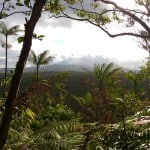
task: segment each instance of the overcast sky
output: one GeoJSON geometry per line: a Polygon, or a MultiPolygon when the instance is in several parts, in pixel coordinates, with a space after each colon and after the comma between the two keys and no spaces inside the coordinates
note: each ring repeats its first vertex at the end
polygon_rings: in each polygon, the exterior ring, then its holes
{"type": "MultiPolygon", "coordinates": [[[[56,56],[56,60],[59,60],[65,57],[78,57],[87,55],[94,56],[102,56],[105,58],[113,58],[123,61],[129,61],[134,60],[132,61],[138,60],[142,61],[149,55],[146,51],[139,48],[135,38],[126,36],[122,37],[112,38],[109,37],[103,32],[98,28],[94,26],[84,22],[72,21],[68,19],[48,19],[48,16],[44,15],[46,16],[42,16],[35,30],[36,33],[40,35],[41,34],[46,35],[42,42],[35,40],[33,42],[32,49],[38,53],[39,53],[45,50],[49,50],[52,55],[58,54],[56,56]]],[[[8,39],[14,46],[9,50],[8,54],[9,58],[9,64],[15,64],[15,60],[17,61],[18,56],[22,46],[23,45],[15,43],[16,37],[12,37],[8,39]]],[[[25,21],[22,15],[14,15],[14,16],[3,20],[10,26],[14,25],[19,24],[23,25],[25,21]]],[[[0,47],[0,60],[1,64],[0,67],[4,66],[4,60],[5,50],[0,47]]],[[[115,33],[118,30],[123,30],[118,28],[118,26],[112,24],[111,28],[115,33]]],[[[130,2],[133,0],[128,0],[130,2]]],[[[122,0],[117,0],[120,1],[122,0]]]]}

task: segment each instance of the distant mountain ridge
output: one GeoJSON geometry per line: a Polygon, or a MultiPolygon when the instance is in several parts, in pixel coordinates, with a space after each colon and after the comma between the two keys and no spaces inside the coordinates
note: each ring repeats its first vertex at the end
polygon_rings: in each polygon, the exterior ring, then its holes
{"type": "MultiPolygon", "coordinates": [[[[39,70],[41,72],[59,72],[68,71],[83,72],[93,72],[93,67],[80,65],[69,65],[61,64],[63,65],[59,64],[51,64],[53,65],[49,65],[41,66],[39,70]]],[[[30,67],[25,67],[24,72],[32,72],[36,71],[36,67],[34,66],[30,67]]],[[[0,70],[1,74],[3,72],[4,74],[4,68],[1,68],[0,70]]],[[[127,72],[128,71],[132,69],[129,69],[123,68],[123,70],[127,72]]],[[[8,68],[8,71],[14,70],[14,68],[8,68]]],[[[115,67],[120,67],[117,65],[115,65],[115,67]]]]}
{"type": "MultiPolygon", "coordinates": [[[[66,65],[56,64],[52,64],[54,65],[49,65],[41,66],[39,70],[43,72],[50,72],[48,71],[55,72],[70,71],[75,71],[80,72],[91,71],[94,69],[91,67],[86,66],[74,65],[66,65]]],[[[34,66],[30,67],[25,67],[24,72],[34,72],[36,69],[36,67],[34,66]]],[[[0,68],[0,72],[4,72],[4,68],[0,68]]],[[[14,68],[8,68],[8,71],[14,70],[14,68]]]]}
{"type": "MultiPolygon", "coordinates": [[[[108,64],[112,62],[114,63],[116,67],[122,67],[124,71],[133,70],[137,70],[143,65],[141,61],[119,61],[115,59],[105,58],[104,58],[101,56],[95,56],[87,55],[89,56],[75,57],[66,57],[58,61],[58,60],[49,65],[42,66],[40,67],[40,71],[45,71],[43,72],[50,71],[58,72],[65,71],[75,71],[80,72],[89,71],[93,71],[94,64],[100,64],[104,63],[108,64]]],[[[31,72],[35,71],[35,67],[33,66],[31,67],[25,67],[25,72],[31,72]]],[[[4,68],[2,68],[1,67],[0,72],[4,72],[4,68]]],[[[12,70],[15,68],[10,68],[7,70],[12,70]]]]}
{"type": "MultiPolygon", "coordinates": [[[[40,71],[45,72],[50,72],[48,71],[55,72],[70,71],[84,72],[88,70],[88,71],[92,71],[94,69],[92,68],[87,66],[73,65],[64,65],[58,64],[54,64],[52,65],[48,65],[42,66],[40,67],[40,71]]],[[[24,71],[27,72],[32,72],[37,68],[33,67],[26,67],[24,71]]]]}

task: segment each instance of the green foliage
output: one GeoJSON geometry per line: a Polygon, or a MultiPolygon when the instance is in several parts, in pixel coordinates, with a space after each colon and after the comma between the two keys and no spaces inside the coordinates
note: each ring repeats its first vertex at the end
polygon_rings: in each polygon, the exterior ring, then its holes
{"type": "Polygon", "coordinates": [[[4,95],[6,96],[7,77],[8,67],[7,65],[8,61],[8,48],[12,47],[10,46],[12,45],[8,43],[8,36],[17,35],[17,33],[21,31],[19,27],[19,25],[16,25],[10,28],[8,28],[6,24],[2,21],[1,23],[0,21],[0,35],[1,33],[4,37],[5,35],[5,41],[2,45],[2,47],[5,47],[5,68],[4,83],[4,93],[5,93],[4,95]]]}
{"type": "Polygon", "coordinates": [[[68,95],[67,89],[68,77],[68,73],[66,72],[60,72],[62,73],[57,73],[53,75],[49,82],[54,85],[55,90],[56,92],[57,90],[56,95],[58,95],[59,99],[58,97],[59,102],[64,103],[65,100],[68,95]]]}
{"type": "Polygon", "coordinates": [[[72,5],[76,3],[78,1],[76,0],[65,0],[67,3],[72,5]]]}
{"type": "Polygon", "coordinates": [[[51,121],[57,120],[64,121],[70,120],[70,119],[74,117],[74,113],[66,106],[61,104],[56,104],[56,105],[54,104],[50,104],[52,105],[47,105],[47,107],[44,107],[46,108],[41,110],[41,114],[40,116],[42,120],[43,118],[44,124],[45,124],[51,121]]]}
{"type": "Polygon", "coordinates": [[[128,79],[129,79],[133,82],[141,80],[141,75],[140,74],[135,72],[135,73],[131,71],[130,70],[127,74],[128,79]]]}
{"type": "MultiPolygon", "coordinates": [[[[145,149],[149,149],[149,129],[147,125],[135,126],[142,122],[143,116],[136,118],[132,121],[125,117],[141,109],[137,107],[138,99],[129,94],[126,97],[125,93],[121,98],[117,98],[119,89],[121,89],[118,84],[118,79],[117,77],[119,68],[112,69],[112,64],[101,64],[103,66],[95,65],[94,69],[96,77],[99,83],[99,87],[95,84],[88,84],[90,90],[86,93],[84,97],[72,96],[80,105],[82,109],[81,116],[81,120],[84,124],[79,123],[76,115],[65,103],[70,97],[66,88],[66,74],[57,74],[49,81],[44,81],[44,83],[38,83],[38,72],[40,66],[48,63],[52,58],[52,56],[47,57],[47,50],[37,56],[32,50],[30,60],[37,68],[37,84],[28,89],[19,96],[18,96],[16,100],[13,119],[10,132],[5,149],[79,149],[138,149],[136,148],[145,149]],[[136,106],[136,109],[131,107],[136,106]]],[[[107,31],[107,29],[102,27],[111,21],[106,9],[100,9],[98,4],[91,5],[95,10],[90,12],[85,10],[81,3],[84,1],[69,0],[65,0],[65,6],[63,6],[60,0],[48,0],[43,10],[51,13],[58,17],[63,17],[60,15],[66,15],[65,17],[70,18],[63,11],[67,10],[67,6],[71,11],[71,6],[75,3],[80,2],[82,9],[72,8],[74,12],[77,16],[76,20],[85,20],[97,26],[110,35],[107,31]]],[[[10,11],[16,7],[27,7],[27,10],[32,10],[31,1],[29,0],[16,0],[15,6],[9,4],[10,0],[6,0],[0,4],[3,5],[1,10],[0,19],[6,16],[9,16],[8,11],[12,14],[17,12],[12,12],[10,11]]],[[[0,25],[1,29],[0,32],[6,36],[11,35],[15,35],[18,30],[18,25],[8,29],[2,21],[0,25]]],[[[128,13],[123,9],[114,5],[117,8],[112,8],[112,12],[114,11],[112,18],[121,23],[120,17],[118,11],[120,11],[124,14],[131,14],[129,9],[128,13]]],[[[130,27],[134,25],[135,20],[141,24],[147,25],[146,24],[137,20],[134,16],[135,11],[131,10],[133,18],[127,18],[127,26],[130,27]]],[[[149,12],[149,1],[145,0],[138,0],[137,3],[145,7],[149,12]]],[[[136,83],[138,79],[136,75],[130,72],[127,76],[136,83]]],[[[33,34],[33,38],[40,40],[45,36],[33,34]]],[[[18,40],[19,43],[23,41],[25,37],[19,37],[18,40]]],[[[8,48],[10,46],[7,42],[1,46],[8,48]]],[[[25,15],[31,15],[31,12],[24,12],[25,15]]],[[[7,84],[5,77],[5,80],[2,84],[2,86],[7,84]]],[[[146,49],[148,49],[147,45],[142,46],[146,49]]],[[[138,15],[142,14],[142,17],[144,13],[138,12],[138,15]]],[[[146,71],[149,73],[149,66],[146,71]]],[[[145,77],[149,80],[149,76],[145,77]]],[[[3,102],[1,107],[3,109],[3,102]]],[[[144,118],[148,118],[145,115],[144,118]]],[[[147,112],[148,116],[149,112],[147,112]]],[[[136,89],[135,94],[136,96],[136,89]]]]}
{"type": "Polygon", "coordinates": [[[55,58],[56,57],[48,55],[49,51],[47,50],[44,51],[38,55],[37,56],[33,50],[30,52],[30,54],[28,60],[29,62],[33,63],[36,67],[36,71],[37,83],[39,80],[39,69],[41,65],[46,65],[47,64],[55,58]]]}
{"type": "Polygon", "coordinates": [[[142,80],[142,74],[140,72],[138,73],[135,72],[135,73],[131,71],[129,71],[129,73],[128,71],[126,75],[127,77],[134,85],[134,93],[136,97],[138,93],[138,82],[142,80]]]}
{"type": "Polygon", "coordinates": [[[3,79],[2,77],[2,80],[0,82],[0,87],[1,95],[2,97],[6,97],[8,93],[9,88],[11,81],[13,73],[14,73],[13,70],[10,70],[9,74],[7,75],[9,76],[3,79]],[[5,90],[4,91],[4,89],[5,89],[5,90]]]}
{"type": "Polygon", "coordinates": [[[49,61],[53,61],[51,60],[55,58],[52,56],[48,56],[49,51],[47,50],[46,50],[37,56],[36,55],[34,51],[31,51],[31,53],[28,60],[34,64],[39,66],[38,67],[41,65],[47,64],[49,61]]]}
{"type": "Polygon", "coordinates": [[[24,4],[23,3],[19,3],[19,2],[15,4],[18,6],[24,6],[24,4]]]}
{"type": "Polygon", "coordinates": [[[145,66],[144,65],[141,69],[141,73],[146,82],[146,90],[145,90],[147,94],[147,97],[146,98],[150,99],[150,59],[149,61],[150,57],[149,56],[147,63],[146,61],[145,66]]]}
{"type": "MultiPolygon", "coordinates": [[[[35,39],[41,41],[42,41],[45,36],[43,35],[38,35],[35,33],[33,33],[33,39],[35,39]]],[[[18,39],[18,43],[22,43],[24,39],[24,36],[19,36],[21,37],[18,37],[17,41],[18,39]]]]}
{"type": "Polygon", "coordinates": [[[95,65],[94,67],[94,71],[97,79],[99,83],[99,89],[102,90],[106,88],[113,87],[114,87],[117,82],[118,82],[117,77],[118,74],[121,70],[121,68],[113,68],[113,63],[108,64],[108,65],[104,63],[100,66],[101,65],[95,65]]]}
{"type": "MultiPolygon", "coordinates": [[[[94,22],[95,24],[95,22],[99,25],[104,25],[111,22],[111,20],[108,16],[104,15],[101,15],[95,12],[96,13],[92,12],[87,12],[84,10],[76,10],[75,12],[77,15],[79,17],[89,21],[90,22],[94,22]]],[[[93,6],[96,7],[97,7],[97,5],[93,6]]],[[[103,11],[105,11],[104,9],[103,11]]]]}
{"type": "Polygon", "coordinates": [[[8,137],[7,142],[4,149],[15,149],[19,146],[22,145],[23,148],[23,144],[26,143],[31,142],[32,138],[31,137],[32,133],[33,133],[30,127],[30,125],[35,118],[35,116],[34,112],[30,109],[29,108],[25,110],[22,110],[20,114],[20,112],[19,108],[16,107],[15,109],[15,113],[12,120],[11,125],[10,131],[8,137]]]}
{"type": "Polygon", "coordinates": [[[17,35],[17,31],[18,32],[22,31],[19,29],[19,25],[16,25],[10,28],[9,29],[3,21],[1,21],[0,24],[0,33],[6,36],[7,35],[17,35]]]}
{"type": "Polygon", "coordinates": [[[7,77],[7,78],[1,81],[0,84],[0,88],[4,89],[6,90],[2,90],[3,92],[3,96],[6,97],[8,92],[8,88],[10,84],[12,78],[11,77],[7,77]]]}
{"type": "Polygon", "coordinates": [[[17,41],[18,39],[18,43],[22,43],[24,39],[24,38],[25,37],[22,36],[18,37],[17,41]]]}
{"type": "MultiPolygon", "coordinates": [[[[50,91],[43,90],[43,95],[41,92],[43,87],[39,84],[40,88],[40,92],[37,96],[37,92],[32,90],[37,90],[37,87],[33,87],[28,89],[18,98],[19,102],[16,103],[15,113],[12,122],[10,135],[9,135],[6,146],[6,149],[10,148],[11,149],[21,149],[25,148],[36,149],[70,149],[73,147],[78,147],[79,144],[82,138],[82,136],[80,133],[82,125],[81,126],[77,119],[75,119],[75,115],[70,108],[66,105],[64,103],[66,96],[63,96],[62,88],[66,85],[63,79],[62,82],[61,91],[60,86],[56,86],[56,88],[60,94],[55,95],[51,94],[52,90],[50,91]],[[28,103],[27,100],[25,100],[28,99],[28,103]],[[34,102],[37,101],[37,103],[34,102]]],[[[66,75],[65,73],[63,74],[58,74],[57,82],[63,78],[64,80],[66,75]]],[[[43,85],[46,84],[44,80],[43,85]]],[[[61,85],[61,80],[60,83],[61,85]]]]}
{"type": "MultiPolygon", "coordinates": [[[[126,120],[127,142],[127,149],[143,149],[145,150],[149,148],[149,135],[150,137],[149,130],[149,124],[150,123],[141,125],[136,124],[136,120],[142,115],[138,114],[138,118],[137,119],[137,115],[131,117],[126,120]]],[[[124,134],[122,124],[121,124],[118,126],[116,125],[108,128],[105,130],[104,139],[103,141],[105,145],[105,147],[107,147],[119,149],[125,149],[124,134]]],[[[142,114],[143,116],[143,112],[141,112],[142,114]]]]}
{"type": "Polygon", "coordinates": [[[30,0],[24,0],[24,4],[29,7],[30,3],[30,0]]]}
{"type": "MultiPolygon", "coordinates": [[[[116,94],[114,90],[108,90],[107,86],[101,92],[99,89],[96,80],[85,80],[83,84],[89,87],[82,93],[84,96],[73,95],[73,99],[79,104],[74,108],[79,110],[79,114],[75,114],[72,109],[68,107],[67,103],[72,97],[69,92],[68,87],[68,80],[70,83],[70,78],[74,78],[75,82],[77,81],[78,75],[73,76],[73,73],[61,72],[63,73],[48,73],[43,76],[49,80],[42,80],[37,84],[33,85],[20,94],[15,105],[14,115],[9,135],[5,149],[21,149],[25,148],[38,150],[43,149],[47,150],[56,149],[68,150],[73,149],[113,149],[125,149],[126,145],[130,149],[138,149],[139,146],[143,149],[147,149],[148,145],[149,133],[148,124],[139,124],[150,115],[147,109],[138,113],[133,115],[140,110],[146,105],[137,98],[129,91],[126,89],[121,98],[117,98],[118,94],[116,94]],[[126,129],[126,132],[123,130],[126,129]]],[[[113,81],[118,80],[118,75],[112,73],[108,74],[107,78],[111,80],[108,76],[113,77],[113,81]]],[[[88,78],[95,79],[93,75],[89,74],[88,78]]],[[[85,77],[86,73],[83,73],[83,77],[85,77]]],[[[114,69],[108,69],[110,72],[114,69]]],[[[78,81],[78,85],[82,83],[78,81]]],[[[105,77],[103,77],[104,81],[105,77]]]]}
{"type": "Polygon", "coordinates": [[[34,40],[35,39],[37,39],[41,41],[41,39],[42,41],[45,36],[43,35],[37,35],[35,32],[33,35],[34,40]]]}
{"type": "Polygon", "coordinates": [[[12,78],[8,77],[7,78],[3,80],[0,84],[1,88],[2,87],[9,84],[11,80],[11,79],[12,78]]]}
{"type": "Polygon", "coordinates": [[[25,0],[22,2],[21,0],[17,0],[17,1],[16,5],[19,6],[26,6],[27,8],[31,8],[31,5],[30,0],[25,0]]]}
{"type": "MultiPolygon", "coordinates": [[[[38,35],[35,33],[33,33],[33,39],[38,39],[36,40],[42,41],[45,36],[43,35],[38,35]]],[[[18,37],[17,41],[18,39],[18,43],[22,43],[24,39],[24,36],[19,36],[21,37],[18,37]]]]}
{"type": "Polygon", "coordinates": [[[49,1],[46,6],[46,11],[50,11],[48,12],[52,13],[56,15],[59,15],[61,12],[62,11],[66,9],[63,7],[63,4],[62,6],[60,0],[49,0],[49,1]]]}
{"type": "Polygon", "coordinates": [[[35,133],[33,143],[32,143],[28,146],[35,149],[45,148],[43,149],[62,149],[67,150],[71,149],[76,148],[79,146],[81,139],[82,141],[82,136],[80,132],[81,130],[82,125],[77,122],[73,121],[68,121],[70,122],[52,122],[40,130],[35,133]]]}

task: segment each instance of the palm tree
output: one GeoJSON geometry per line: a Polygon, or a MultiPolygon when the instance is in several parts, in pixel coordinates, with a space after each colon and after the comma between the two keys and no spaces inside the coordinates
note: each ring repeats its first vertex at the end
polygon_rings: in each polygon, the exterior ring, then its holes
{"type": "Polygon", "coordinates": [[[136,72],[129,71],[129,73],[128,71],[126,75],[127,77],[134,85],[134,95],[137,96],[138,86],[138,81],[142,80],[142,77],[140,73],[136,73],[136,72]]]}
{"type": "MultiPolygon", "coordinates": [[[[11,46],[11,44],[8,44],[8,36],[17,35],[17,33],[21,31],[19,28],[19,25],[16,25],[10,28],[9,29],[3,21],[1,22],[0,23],[0,34],[4,35],[5,37],[5,43],[2,44],[2,47],[5,47],[5,73],[4,78],[5,82],[6,82],[7,74],[7,69],[8,55],[8,48],[12,47],[11,46]]],[[[6,83],[4,85],[4,90],[6,93],[6,83]]]]}
{"type": "Polygon", "coordinates": [[[103,65],[96,65],[94,66],[94,70],[97,80],[98,78],[99,86],[99,90],[102,90],[106,88],[109,88],[109,86],[113,86],[116,82],[116,76],[119,71],[121,71],[121,68],[115,68],[113,69],[114,65],[115,64],[111,63],[107,65],[106,63],[101,64],[103,65]]]}
{"type": "Polygon", "coordinates": [[[46,50],[38,55],[37,56],[33,50],[32,50],[29,56],[29,57],[28,61],[34,64],[35,66],[36,64],[36,72],[37,84],[39,80],[39,69],[41,65],[46,65],[47,64],[55,58],[56,57],[48,55],[49,51],[47,50],[46,50]]]}

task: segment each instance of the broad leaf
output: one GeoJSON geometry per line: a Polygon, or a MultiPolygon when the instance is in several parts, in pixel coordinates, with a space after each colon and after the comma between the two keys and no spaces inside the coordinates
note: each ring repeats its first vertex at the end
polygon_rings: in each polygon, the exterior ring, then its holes
{"type": "Polygon", "coordinates": [[[28,7],[29,7],[30,1],[31,0],[24,0],[24,4],[28,7]]]}
{"type": "Polygon", "coordinates": [[[20,3],[16,3],[17,6],[24,6],[24,4],[20,3]]]}
{"type": "Polygon", "coordinates": [[[25,37],[20,36],[22,37],[20,37],[16,40],[18,40],[18,44],[19,43],[23,42],[24,38],[25,37]]]}

